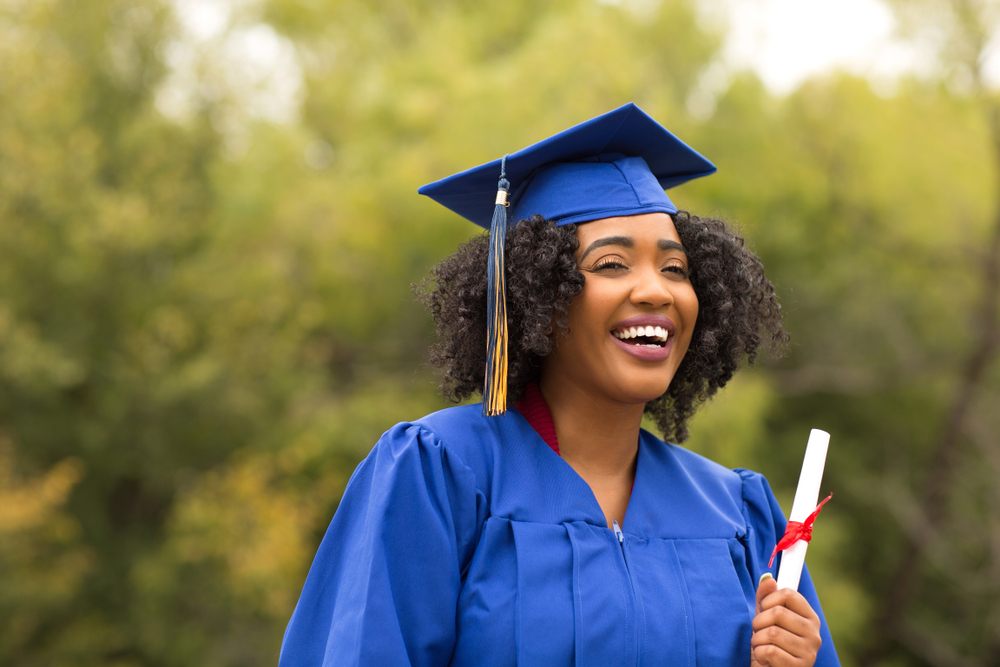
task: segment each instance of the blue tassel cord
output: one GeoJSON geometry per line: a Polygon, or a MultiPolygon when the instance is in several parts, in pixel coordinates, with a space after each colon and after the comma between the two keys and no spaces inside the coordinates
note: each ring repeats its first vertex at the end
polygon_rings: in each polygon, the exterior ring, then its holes
{"type": "Polygon", "coordinates": [[[505,173],[506,155],[502,161],[495,208],[491,223],[487,275],[487,335],[486,368],[483,397],[483,410],[486,415],[495,416],[505,412],[507,403],[508,337],[506,310],[504,248],[507,226],[508,193],[510,185],[505,173]]]}

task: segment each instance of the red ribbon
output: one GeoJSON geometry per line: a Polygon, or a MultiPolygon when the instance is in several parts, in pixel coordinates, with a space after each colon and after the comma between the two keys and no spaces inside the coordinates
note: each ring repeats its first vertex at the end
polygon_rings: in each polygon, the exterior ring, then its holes
{"type": "Polygon", "coordinates": [[[813,525],[816,518],[825,504],[834,496],[831,493],[819,503],[815,510],[810,514],[806,518],[803,522],[791,521],[787,523],[786,531],[773,549],[768,565],[769,569],[772,565],[774,560],[778,552],[786,550],[795,543],[801,540],[807,542],[811,541],[813,525]]]}

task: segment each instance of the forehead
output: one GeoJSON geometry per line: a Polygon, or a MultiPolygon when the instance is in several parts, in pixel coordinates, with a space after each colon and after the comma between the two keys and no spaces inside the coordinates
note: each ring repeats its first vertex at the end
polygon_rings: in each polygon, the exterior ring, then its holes
{"type": "Polygon", "coordinates": [[[670,216],[664,213],[648,213],[643,215],[611,217],[593,221],[577,226],[577,236],[581,250],[585,249],[590,243],[604,237],[613,236],[622,236],[632,238],[638,246],[645,240],[655,244],[660,239],[670,240],[680,243],[681,240],[670,216]]]}

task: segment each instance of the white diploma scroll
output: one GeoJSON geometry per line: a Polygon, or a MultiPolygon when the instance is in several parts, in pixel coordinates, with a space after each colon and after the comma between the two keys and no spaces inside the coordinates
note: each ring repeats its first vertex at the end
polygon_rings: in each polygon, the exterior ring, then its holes
{"type": "MultiPolygon", "coordinates": [[[[828,432],[812,428],[808,441],[803,464],[789,520],[803,522],[816,508],[830,437],[828,432]]],[[[797,590],[809,543],[799,540],[784,551],[781,558],[777,579],[777,588],[782,589],[790,589],[797,590]]]]}

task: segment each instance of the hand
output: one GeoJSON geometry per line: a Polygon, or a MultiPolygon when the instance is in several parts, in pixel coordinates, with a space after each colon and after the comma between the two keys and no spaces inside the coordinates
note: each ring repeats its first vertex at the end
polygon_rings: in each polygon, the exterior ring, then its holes
{"type": "Polygon", "coordinates": [[[805,667],[814,665],[821,644],[820,620],[805,598],[795,590],[778,590],[776,580],[766,572],[759,584],[756,597],[756,614],[752,624],[751,650],[752,654],[751,667],[805,667]]]}

